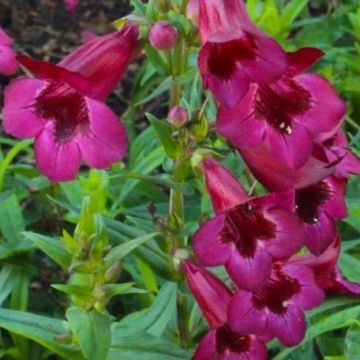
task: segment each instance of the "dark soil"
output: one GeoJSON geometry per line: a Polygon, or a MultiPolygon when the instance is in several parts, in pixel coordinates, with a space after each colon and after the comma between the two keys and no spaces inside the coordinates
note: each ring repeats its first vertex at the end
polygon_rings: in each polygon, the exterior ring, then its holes
{"type": "MultiPolygon", "coordinates": [[[[73,49],[81,44],[81,32],[90,31],[100,35],[112,31],[111,22],[129,13],[130,7],[127,0],[80,0],[76,15],[72,15],[67,12],[62,0],[0,0],[0,24],[15,41],[17,52],[29,55],[39,60],[47,60],[55,63],[59,61],[73,49]]],[[[3,88],[9,82],[9,78],[0,75],[0,107],[1,109],[3,88]]],[[[126,105],[118,101],[118,105],[114,110],[119,113],[123,112],[126,105]]],[[[123,86],[129,82],[125,80],[123,86]]]]}

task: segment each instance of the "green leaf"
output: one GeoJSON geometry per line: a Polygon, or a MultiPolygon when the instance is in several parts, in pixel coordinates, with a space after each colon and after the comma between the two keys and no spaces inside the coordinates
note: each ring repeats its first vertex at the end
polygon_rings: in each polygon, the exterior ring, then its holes
{"type": "Polygon", "coordinates": [[[156,89],[148,96],[142,99],[135,103],[135,106],[138,106],[150,101],[158,97],[162,94],[170,89],[173,82],[172,76],[171,78],[170,76],[165,78],[164,79],[156,89]]]}
{"type": "Polygon", "coordinates": [[[107,266],[111,266],[113,264],[117,261],[121,259],[126,255],[148,240],[159,234],[155,232],[149,234],[143,235],[135,239],[122,244],[115,247],[106,255],[105,259],[104,259],[107,265],[107,266]]]}
{"type": "Polygon", "coordinates": [[[85,301],[87,301],[91,302],[93,298],[93,290],[90,286],[71,284],[53,284],[50,286],[69,295],[77,297],[85,301]]]}
{"type": "Polygon", "coordinates": [[[182,349],[172,342],[155,336],[145,332],[141,331],[131,334],[125,334],[118,328],[115,325],[112,329],[113,339],[109,354],[106,360],[132,360],[136,359],[147,360],[189,360],[192,354],[187,351],[182,349]]]}
{"type": "Polygon", "coordinates": [[[348,330],[346,334],[345,341],[345,351],[344,351],[347,360],[356,360],[360,359],[360,323],[359,323],[352,325],[348,330]]]}
{"type": "Polygon", "coordinates": [[[116,325],[116,329],[120,331],[121,327],[126,334],[131,334],[136,333],[139,331],[146,331],[155,336],[161,336],[168,324],[171,318],[174,314],[176,310],[177,283],[167,282],[161,289],[155,301],[147,310],[128,315],[118,323],[116,325]]]}
{"type": "Polygon", "coordinates": [[[60,238],[53,238],[35,233],[31,232],[24,232],[23,234],[35,244],[35,246],[42,250],[42,251],[57,263],[66,269],[70,266],[72,259],[72,255],[63,248],[60,238]]]}
{"type": "Polygon", "coordinates": [[[72,307],[67,310],[66,314],[71,330],[79,342],[82,352],[87,360],[105,360],[108,353],[111,342],[111,318],[107,315],[102,314],[94,310],[86,311],[85,309],[78,307],[72,307]]]}
{"type": "Polygon", "coordinates": [[[105,285],[104,290],[107,294],[107,295],[112,297],[121,294],[130,294],[135,293],[140,294],[147,293],[147,291],[143,289],[133,288],[134,283],[132,282],[128,282],[130,283],[114,284],[105,285]]]}
{"type": "Polygon", "coordinates": [[[309,2],[309,0],[292,0],[292,1],[288,3],[284,9],[282,14],[281,19],[283,23],[286,27],[291,27],[291,26],[295,20],[306,7],[309,2]]]}
{"type": "Polygon", "coordinates": [[[14,193],[8,196],[3,196],[7,194],[2,194],[0,201],[0,229],[5,238],[11,243],[15,245],[17,243],[21,240],[21,232],[25,230],[24,222],[21,208],[14,193]]]}
{"type": "MultiPolygon", "coordinates": [[[[356,322],[356,318],[360,312],[360,305],[347,309],[346,309],[320,319],[312,324],[308,327],[306,336],[302,343],[303,344],[325,333],[338,329],[352,325],[356,322]]],[[[282,351],[276,356],[272,360],[277,360],[288,359],[289,354],[290,354],[297,348],[295,347],[293,348],[289,348],[282,351]]]]}
{"type": "Polygon", "coordinates": [[[6,330],[28,338],[40,344],[46,348],[59,355],[71,360],[79,360],[83,359],[80,353],[76,347],[72,345],[65,345],[56,341],[56,338],[64,334],[64,328],[61,320],[54,319],[32,314],[25,312],[0,308],[0,327],[6,330]]]}
{"type": "Polygon", "coordinates": [[[167,121],[163,121],[159,120],[152,115],[148,113],[145,114],[155,129],[158,136],[161,142],[164,147],[166,153],[169,157],[174,158],[178,157],[181,153],[181,149],[176,141],[173,137],[173,131],[170,125],[167,121]]]}
{"type": "Polygon", "coordinates": [[[0,307],[2,304],[13,290],[16,284],[14,281],[14,277],[15,277],[17,273],[17,269],[12,266],[8,265],[4,265],[0,272],[0,307]]]}

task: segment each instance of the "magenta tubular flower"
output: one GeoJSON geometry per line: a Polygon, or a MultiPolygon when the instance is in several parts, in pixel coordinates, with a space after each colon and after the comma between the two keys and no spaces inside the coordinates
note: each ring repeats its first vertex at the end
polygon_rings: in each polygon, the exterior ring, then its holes
{"type": "Polygon", "coordinates": [[[0,26],[0,74],[7,75],[12,75],[18,71],[18,65],[16,59],[16,55],[12,48],[13,41],[4,31],[0,26]]]}
{"type": "Polygon", "coordinates": [[[295,194],[295,198],[297,213],[303,222],[305,231],[305,244],[312,253],[317,256],[324,252],[333,241],[336,234],[336,227],[335,220],[341,219],[347,217],[347,210],[344,198],[347,182],[346,180],[340,180],[334,177],[330,177],[322,181],[304,188],[296,190],[295,194]]]}
{"type": "Polygon", "coordinates": [[[293,212],[295,206],[293,193],[275,194],[261,197],[249,198],[231,173],[213,160],[208,160],[204,166],[207,186],[217,215],[201,226],[194,236],[193,243],[194,252],[203,266],[216,266],[225,265],[227,271],[232,279],[240,288],[251,289],[259,286],[270,278],[272,259],[280,259],[289,257],[302,247],[304,239],[303,228],[298,218],[293,212]]]}
{"type": "Polygon", "coordinates": [[[127,25],[123,30],[92,40],[81,46],[57,65],[33,60],[25,56],[18,56],[18,61],[39,77],[37,78],[21,77],[9,85],[5,91],[5,103],[3,111],[5,132],[20,138],[35,138],[35,153],[37,165],[41,172],[54,182],[74,179],[79,169],[81,158],[91,167],[100,168],[109,168],[113,162],[120,160],[125,154],[127,145],[126,131],[118,118],[103,101],[116,85],[126,69],[134,53],[137,43],[138,30],[136,25],[127,25]]]}
{"type": "Polygon", "coordinates": [[[289,67],[286,73],[278,81],[271,84],[252,84],[247,93],[234,109],[220,108],[217,120],[217,131],[238,149],[245,149],[263,152],[283,166],[296,170],[304,166],[311,157],[316,140],[325,135],[335,133],[345,114],[346,106],[336,93],[328,81],[315,74],[301,72],[321,56],[322,52],[316,49],[307,48],[288,55],[289,67]]]}
{"type": "Polygon", "coordinates": [[[305,333],[305,323],[304,310],[309,310],[319,305],[324,299],[324,293],[315,283],[314,273],[307,267],[299,265],[284,263],[274,263],[272,269],[271,277],[264,285],[250,292],[246,291],[239,291],[232,300],[229,306],[229,324],[233,329],[242,333],[251,334],[257,334],[266,333],[270,336],[277,337],[284,346],[294,346],[300,343],[304,337],[305,333]]]}
{"type": "Polygon", "coordinates": [[[193,360],[243,360],[241,359],[263,360],[267,360],[267,352],[265,344],[253,335],[243,335],[230,329],[227,323],[227,316],[228,306],[232,298],[232,294],[225,284],[213,274],[203,268],[196,265],[190,261],[185,261],[183,264],[188,285],[203,314],[209,323],[211,329],[204,337],[201,341],[194,355],[193,360]]]}
{"type": "Polygon", "coordinates": [[[154,24],[151,28],[149,35],[149,40],[152,46],[157,49],[162,50],[168,50],[172,49],[175,45],[177,40],[177,30],[169,22],[165,21],[159,21],[154,24]]]}
{"type": "Polygon", "coordinates": [[[330,294],[360,295],[360,284],[348,281],[343,275],[337,264],[340,253],[341,245],[340,237],[337,234],[333,241],[325,251],[319,256],[315,256],[311,254],[293,256],[289,261],[290,264],[300,265],[309,267],[314,272],[317,285],[319,287],[330,294]]]}
{"type": "Polygon", "coordinates": [[[204,87],[209,88],[216,98],[225,106],[231,108],[235,107],[248,90],[250,82],[262,84],[274,82],[283,75],[287,67],[287,59],[285,53],[277,42],[262,32],[253,24],[246,11],[245,6],[242,0],[229,0],[225,1],[209,0],[199,0],[200,7],[199,14],[199,24],[202,46],[199,56],[198,62],[203,81],[204,87]]]}
{"type": "Polygon", "coordinates": [[[74,14],[75,14],[77,6],[78,6],[79,0],[63,0],[64,3],[66,7],[69,12],[69,13],[74,14]]]}
{"type": "Polygon", "coordinates": [[[360,159],[356,155],[352,153],[348,145],[345,134],[341,129],[337,133],[323,142],[323,146],[327,157],[329,162],[335,162],[337,163],[335,172],[334,176],[340,179],[346,179],[350,177],[350,175],[360,175],[360,159]]]}

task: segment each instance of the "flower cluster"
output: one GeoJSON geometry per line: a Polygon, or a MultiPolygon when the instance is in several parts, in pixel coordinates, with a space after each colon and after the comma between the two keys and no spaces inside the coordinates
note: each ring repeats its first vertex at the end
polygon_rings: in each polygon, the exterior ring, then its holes
{"type": "Polygon", "coordinates": [[[326,79],[306,71],[324,55],[319,49],[305,48],[287,54],[277,42],[257,28],[250,19],[241,0],[218,1],[212,0],[199,0],[199,27],[202,46],[198,62],[204,86],[210,90],[218,102],[216,129],[240,154],[256,178],[270,193],[264,196],[250,196],[234,175],[217,161],[209,158],[203,161],[205,182],[216,215],[203,224],[193,237],[193,249],[200,266],[188,261],[183,264],[189,287],[212,329],[202,340],[194,356],[195,360],[218,359],[267,359],[265,342],[277,337],[284,346],[296,346],[305,336],[305,319],[304,312],[321,304],[327,291],[360,295],[360,286],[344,279],[337,265],[341,242],[336,230],[336,221],[348,216],[344,198],[347,182],[350,174],[360,174],[360,162],[349,149],[341,127],[347,107],[326,79]],[[231,290],[204,267],[221,266],[225,267],[232,283],[231,290]],[[306,255],[296,255],[304,246],[309,250],[306,255]]]}

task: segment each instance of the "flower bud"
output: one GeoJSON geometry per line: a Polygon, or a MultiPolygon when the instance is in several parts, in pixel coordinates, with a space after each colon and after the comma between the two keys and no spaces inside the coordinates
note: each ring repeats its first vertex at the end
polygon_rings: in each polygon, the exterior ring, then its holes
{"type": "Polygon", "coordinates": [[[185,108],[181,106],[174,106],[170,111],[168,115],[168,119],[169,123],[178,128],[179,128],[183,126],[188,122],[188,116],[187,112],[185,108]]]}
{"type": "Polygon", "coordinates": [[[174,47],[177,40],[177,31],[169,22],[165,21],[159,21],[153,25],[150,31],[149,38],[151,45],[155,48],[159,50],[168,50],[174,47]]]}
{"type": "Polygon", "coordinates": [[[189,0],[186,11],[187,17],[196,25],[200,24],[199,23],[199,0],[189,0]]]}
{"type": "Polygon", "coordinates": [[[218,328],[225,324],[227,320],[227,308],[232,297],[232,293],[224,283],[212,273],[188,260],[184,260],[183,266],[187,282],[190,290],[197,302],[203,314],[212,328],[218,328]]]}

